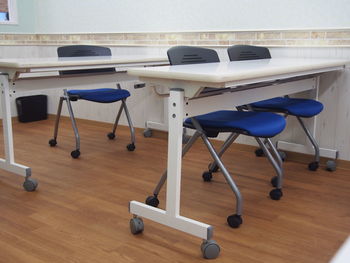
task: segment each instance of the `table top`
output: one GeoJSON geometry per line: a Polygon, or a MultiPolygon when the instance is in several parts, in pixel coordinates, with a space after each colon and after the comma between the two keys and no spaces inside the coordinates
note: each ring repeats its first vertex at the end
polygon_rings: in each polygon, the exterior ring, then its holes
{"type": "Polygon", "coordinates": [[[165,57],[160,57],[144,55],[121,55],[119,56],[106,56],[72,57],[60,58],[56,57],[34,58],[16,58],[0,59],[0,69],[15,69],[19,70],[24,69],[46,68],[55,67],[61,67],[84,66],[106,65],[127,64],[138,63],[157,62],[165,63],[169,60],[165,57]]]}
{"type": "Polygon", "coordinates": [[[323,72],[340,69],[350,62],[349,60],[341,59],[322,59],[310,58],[306,59],[298,58],[271,58],[273,59],[268,59],[241,61],[212,63],[183,65],[167,66],[143,68],[130,68],[127,73],[133,75],[143,78],[170,80],[178,80],[213,83],[222,83],[248,79],[259,78],[271,76],[304,72],[309,74],[323,72]]]}

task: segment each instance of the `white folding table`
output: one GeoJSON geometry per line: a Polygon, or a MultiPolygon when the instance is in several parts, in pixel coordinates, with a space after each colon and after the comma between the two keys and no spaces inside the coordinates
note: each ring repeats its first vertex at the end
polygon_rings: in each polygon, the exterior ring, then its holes
{"type": "Polygon", "coordinates": [[[116,67],[116,73],[126,72],[128,68],[133,67],[163,65],[168,64],[167,59],[163,57],[131,55],[127,56],[89,57],[58,58],[56,57],[42,58],[0,59],[0,73],[1,97],[3,132],[4,138],[5,158],[0,160],[0,168],[18,175],[25,177],[25,181],[23,185],[24,189],[28,191],[34,191],[37,186],[37,181],[31,178],[31,170],[29,167],[16,163],[14,159],[13,139],[10,102],[10,95],[14,92],[13,88],[16,81],[22,78],[36,78],[59,77],[59,71],[62,70],[88,69],[112,67],[116,67]]]}
{"type": "Polygon", "coordinates": [[[136,76],[148,86],[169,88],[170,92],[168,107],[168,121],[169,125],[166,202],[166,209],[164,210],[136,201],[130,201],[129,210],[134,216],[130,223],[133,233],[143,232],[143,217],[162,224],[193,235],[203,239],[202,248],[203,256],[208,257],[205,250],[209,248],[209,257],[213,258],[217,257],[220,250],[217,244],[212,245],[213,228],[208,224],[202,223],[180,215],[180,197],[183,118],[222,109],[233,109],[234,107],[262,100],[317,88],[320,73],[343,69],[349,61],[344,60],[320,59],[275,59],[270,59],[242,61],[200,64],[168,66],[147,68],[134,68],[128,70],[128,74],[136,76]],[[226,88],[218,91],[216,95],[200,97],[200,93],[205,87],[226,88]]]}

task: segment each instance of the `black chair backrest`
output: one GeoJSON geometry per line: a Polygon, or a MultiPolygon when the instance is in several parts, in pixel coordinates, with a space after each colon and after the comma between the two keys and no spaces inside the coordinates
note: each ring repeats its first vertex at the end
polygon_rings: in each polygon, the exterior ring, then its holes
{"type": "MultiPolygon", "coordinates": [[[[58,48],[57,51],[58,57],[77,57],[98,56],[111,56],[111,51],[109,48],[100,46],[86,45],[73,45],[69,46],[63,46],[58,48]]],[[[82,74],[97,73],[108,73],[115,72],[115,68],[99,68],[97,69],[75,70],[59,71],[60,75],[82,74]]]]}
{"type": "Polygon", "coordinates": [[[171,65],[195,64],[203,63],[207,63],[220,62],[217,52],[214,50],[200,47],[182,46],[171,47],[167,52],[168,58],[171,65]]]}
{"type": "Polygon", "coordinates": [[[253,46],[247,45],[236,45],[229,47],[227,51],[231,62],[232,61],[251,60],[263,59],[267,59],[271,58],[271,56],[268,48],[264,47],[253,46]]]}

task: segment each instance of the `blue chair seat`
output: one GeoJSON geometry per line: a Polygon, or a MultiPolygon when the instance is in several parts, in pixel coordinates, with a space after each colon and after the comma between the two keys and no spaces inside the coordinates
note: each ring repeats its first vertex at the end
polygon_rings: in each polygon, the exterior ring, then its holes
{"type": "Polygon", "coordinates": [[[317,101],[309,99],[289,98],[279,97],[275,98],[261,101],[251,104],[253,107],[266,109],[285,112],[290,115],[301,117],[312,117],[320,113],[323,109],[323,104],[317,101]]]}
{"type": "Polygon", "coordinates": [[[82,99],[95,102],[104,103],[109,103],[118,101],[126,98],[130,96],[130,95],[129,91],[121,89],[116,89],[104,88],[106,89],[102,89],[80,90],[69,90],[68,93],[69,96],[78,96],[79,99],[82,99]]]}
{"type": "MultiPolygon", "coordinates": [[[[206,114],[197,116],[195,118],[200,124],[205,131],[209,133],[208,137],[209,136],[215,136],[215,133],[224,132],[237,132],[256,137],[272,137],[282,132],[286,125],[286,122],[283,116],[268,112],[255,112],[233,111],[217,111],[206,114]]],[[[195,128],[192,124],[191,118],[187,118],[183,125],[189,128],[195,128]]]]}

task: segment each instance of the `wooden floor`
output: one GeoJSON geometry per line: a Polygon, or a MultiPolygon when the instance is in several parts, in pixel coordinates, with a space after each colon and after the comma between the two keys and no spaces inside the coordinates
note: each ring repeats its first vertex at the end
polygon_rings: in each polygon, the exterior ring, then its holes
{"type": "MultiPolygon", "coordinates": [[[[53,120],[25,124],[21,123],[14,124],[16,162],[31,166],[33,175],[40,183],[36,192],[25,192],[22,187],[23,178],[1,170],[0,178],[0,262],[36,262],[94,262],[205,262],[200,253],[200,239],[146,220],[144,233],[135,237],[130,233],[129,224],[128,201],[133,200],[143,201],[152,191],[166,164],[166,140],[160,137],[146,138],[138,131],[136,152],[128,152],[125,147],[129,142],[129,134],[125,126],[118,130],[117,140],[109,141],[106,136],[111,125],[85,121],[78,122],[81,133],[81,159],[72,159],[69,154],[74,145],[73,134],[68,120],[64,119],[61,126],[57,147],[52,148],[47,145],[52,133],[53,120]]],[[[332,256],[350,233],[350,170],[340,169],[332,173],[321,169],[316,172],[309,172],[304,164],[287,161],[285,167],[284,197],[279,201],[273,201],[267,196],[271,188],[269,181],[274,172],[265,158],[258,158],[251,152],[229,149],[223,159],[241,190],[244,200],[244,224],[238,229],[231,229],[226,222],[226,217],[234,212],[235,198],[219,172],[211,183],[204,183],[201,178],[202,171],[207,167],[210,157],[202,143],[198,142],[185,158],[183,168],[181,209],[182,215],[214,226],[214,238],[221,247],[220,257],[210,262],[318,262],[328,262],[332,256]]],[[[162,190],[160,207],[165,207],[164,192],[162,190]]]]}

